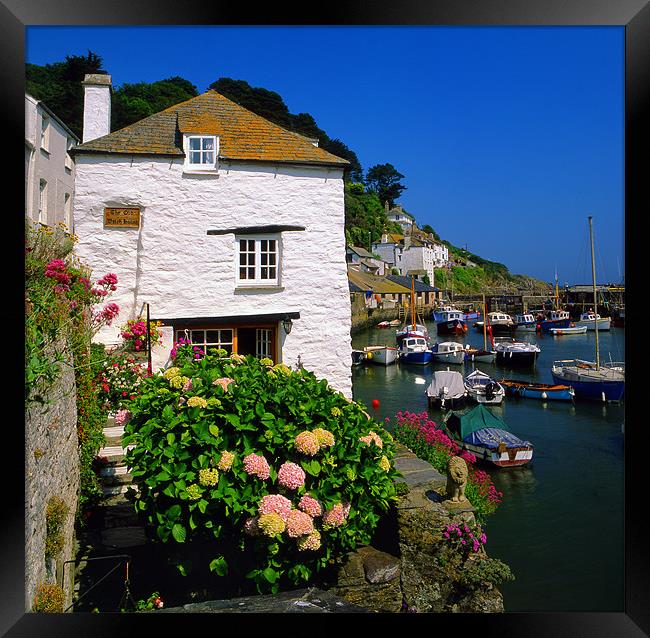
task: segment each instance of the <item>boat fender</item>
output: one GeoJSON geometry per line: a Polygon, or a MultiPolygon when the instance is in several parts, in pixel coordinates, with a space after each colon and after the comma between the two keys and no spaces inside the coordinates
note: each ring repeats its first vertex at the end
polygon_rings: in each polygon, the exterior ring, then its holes
{"type": "Polygon", "coordinates": [[[375,355],[371,352],[367,352],[366,357],[368,360],[372,360],[374,356],[375,355]]]}
{"type": "Polygon", "coordinates": [[[547,399],[547,394],[546,392],[542,392],[541,397],[543,399],[547,399]]]}
{"type": "Polygon", "coordinates": [[[605,391],[601,392],[601,397],[603,402],[607,401],[606,400],[606,397],[604,392],[605,391]]]}

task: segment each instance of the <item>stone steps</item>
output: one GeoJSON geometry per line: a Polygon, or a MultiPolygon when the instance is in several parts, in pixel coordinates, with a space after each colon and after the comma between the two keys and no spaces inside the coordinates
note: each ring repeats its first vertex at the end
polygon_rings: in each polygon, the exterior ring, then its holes
{"type": "Polygon", "coordinates": [[[103,431],[106,441],[104,447],[98,451],[97,458],[104,464],[99,471],[99,475],[103,493],[105,497],[124,495],[130,488],[137,489],[135,486],[131,486],[132,478],[124,459],[126,451],[132,449],[134,445],[129,445],[123,448],[121,443],[124,432],[124,426],[115,424],[114,416],[109,415],[103,431]]]}

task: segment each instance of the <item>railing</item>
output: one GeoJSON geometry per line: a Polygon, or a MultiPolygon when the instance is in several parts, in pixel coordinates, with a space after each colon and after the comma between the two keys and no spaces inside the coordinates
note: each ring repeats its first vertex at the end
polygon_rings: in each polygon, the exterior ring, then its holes
{"type": "Polygon", "coordinates": [[[125,590],[118,606],[118,611],[129,600],[135,610],[136,605],[130,591],[129,568],[132,556],[125,554],[120,555],[103,556],[83,559],[64,561],[62,571],[62,582],[65,582],[65,571],[66,565],[72,563],[76,565],[77,563],[105,560],[119,560],[118,564],[113,567],[106,573],[79,597],[68,606],[63,612],[67,612],[75,606],[92,591],[104,581],[123,564],[125,565],[125,580],[124,582],[125,590]]]}

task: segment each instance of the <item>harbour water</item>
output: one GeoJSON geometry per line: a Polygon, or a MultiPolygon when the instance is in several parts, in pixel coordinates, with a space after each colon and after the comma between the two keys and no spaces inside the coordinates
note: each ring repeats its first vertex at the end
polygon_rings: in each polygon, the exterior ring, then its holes
{"type": "MultiPolygon", "coordinates": [[[[488,554],[507,562],[517,579],[501,586],[506,611],[534,611],[619,612],[624,610],[624,405],[582,401],[568,402],[541,401],[506,397],[502,405],[489,408],[504,419],[514,433],[535,445],[533,462],[524,468],[488,469],[496,486],[504,495],[498,510],[487,522],[488,554]]],[[[381,421],[401,410],[420,412],[428,410],[425,392],[434,371],[448,368],[468,375],[474,365],[431,364],[424,366],[397,364],[385,367],[367,363],[353,368],[354,398],[366,405],[373,416],[381,421]],[[372,399],[379,399],[379,408],[372,408],[372,399]]],[[[541,348],[535,368],[510,370],[491,364],[475,364],[495,379],[510,378],[553,383],[550,369],[554,360],[578,358],[593,361],[595,356],[595,335],[591,331],[583,335],[556,336],[531,333],[517,334],[517,338],[535,343],[541,348]]],[[[624,361],[624,328],[599,332],[601,361],[624,361]]],[[[395,345],[395,330],[371,328],[353,336],[353,349],[373,344],[395,345]]],[[[483,347],[483,336],[470,326],[465,337],[437,336],[434,322],[427,321],[431,341],[457,341],[483,347]]],[[[430,409],[432,420],[438,421],[442,413],[430,409]]]]}

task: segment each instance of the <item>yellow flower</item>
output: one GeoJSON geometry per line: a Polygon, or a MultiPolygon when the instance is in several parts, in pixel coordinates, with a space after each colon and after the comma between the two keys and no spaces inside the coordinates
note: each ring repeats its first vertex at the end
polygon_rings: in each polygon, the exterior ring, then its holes
{"type": "Polygon", "coordinates": [[[186,492],[190,500],[196,500],[200,499],[202,495],[202,491],[197,484],[193,484],[187,487],[186,492]]]}
{"type": "Polygon", "coordinates": [[[163,377],[167,379],[171,379],[171,378],[179,375],[181,370],[177,367],[170,367],[163,373],[163,377]]]}
{"type": "Polygon", "coordinates": [[[383,454],[379,463],[380,467],[385,471],[387,472],[391,469],[389,468],[391,467],[389,459],[384,455],[383,454]]]}
{"type": "Polygon", "coordinates": [[[258,521],[257,525],[264,535],[271,537],[280,534],[284,531],[286,526],[285,523],[279,514],[272,512],[272,513],[260,515],[258,521]]]}
{"type": "Polygon", "coordinates": [[[207,486],[214,486],[217,484],[219,477],[219,472],[215,469],[200,469],[199,472],[199,481],[200,485],[207,486]]]}
{"type": "Polygon", "coordinates": [[[201,397],[195,396],[193,396],[188,399],[187,403],[188,407],[199,407],[203,408],[207,407],[207,401],[201,397]]]}

